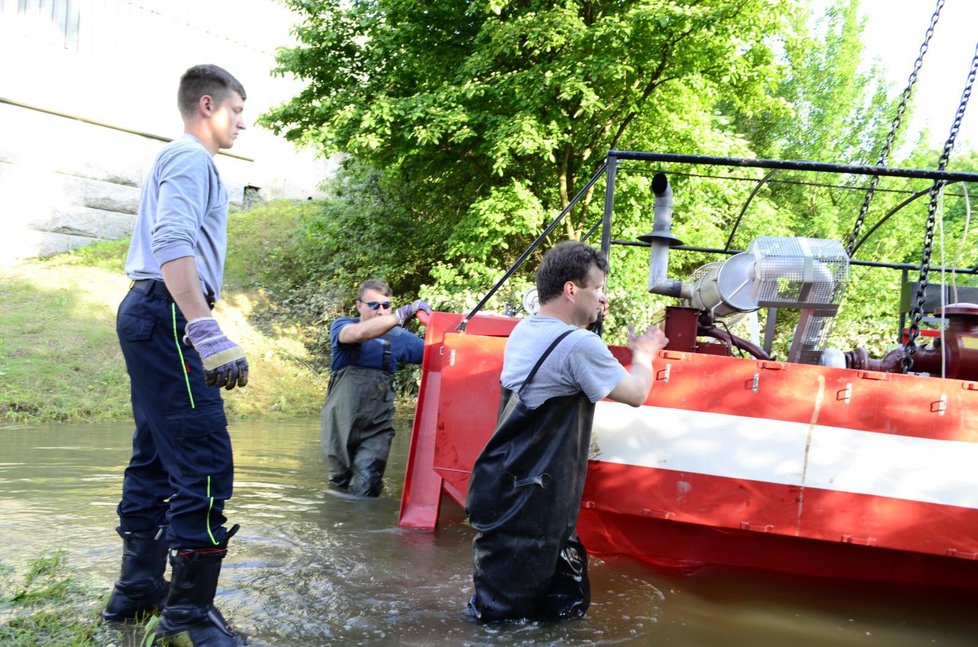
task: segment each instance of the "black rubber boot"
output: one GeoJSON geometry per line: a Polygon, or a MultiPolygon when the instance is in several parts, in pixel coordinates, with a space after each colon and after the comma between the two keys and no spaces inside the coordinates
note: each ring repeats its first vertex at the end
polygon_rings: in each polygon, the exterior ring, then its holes
{"type": "Polygon", "coordinates": [[[123,553],[120,578],[115,585],[107,605],[101,615],[104,620],[114,622],[125,622],[135,619],[141,615],[154,613],[163,607],[168,591],[168,584],[163,578],[166,563],[167,549],[164,538],[166,527],[161,526],[156,529],[139,532],[123,532],[120,527],[116,529],[123,540],[123,553]]]}
{"type": "Polygon", "coordinates": [[[222,562],[227,552],[227,542],[239,528],[234,525],[221,545],[211,548],[187,549],[174,549],[170,551],[171,577],[170,591],[158,623],[152,621],[147,627],[143,645],[172,645],[182,647],[234,647],[248,643],[245,636],[232,630],[223,617],[213,604],[222,562]]]}

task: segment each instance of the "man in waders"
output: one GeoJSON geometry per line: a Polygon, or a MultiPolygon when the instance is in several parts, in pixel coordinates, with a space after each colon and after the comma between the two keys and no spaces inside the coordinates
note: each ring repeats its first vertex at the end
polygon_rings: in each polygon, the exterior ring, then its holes
{"type": "Polygon", "coordinates": [[[505,348],[501,378],[502,396],[496,429],[472,469],[466,508],[472,526],[478,531],[473,543],[474,593],[466,608],[465,617],[482,623],[513,619],[558,620],[582,617],[590,602],[586,551],[577,537],[575,528],[586,475],[594,404],[605,397],[639,407],[646,399],[652,384],[652,359],[668,343],[662,332],[653,325],[641,336],[631,336],[632,368],[627,372],[597,335],[586,329],[598,319],[607,303],[604,289],[608,263],[596,250],[576,241],[565,241],[546,252],[536,275],[540,311],[515,326],[505,348]]]}
{"type": "Polygon", "coordinates": [[[229,646],[245,644],[246,638],[234,632],[213,605],[223,558],[237,526],[225,529],[224,502],[232,496],[233,468],[232,451],[220,389],[247,385],[249,364],[241,347],[226,337],[210,312],[221,292],[227,242],[228,194],[213,159],[220,149],[230,148],[245,125],[242,116],[246,95],[242,84],[224,69],[210,64],[189,68],[181,78],[176,100],[184,123],[184,134],[161,149],[145,181],[125,269],[133,284],[117,311],[117,332],[130,380],[135,429],[132,455],[124,476],[117,531],[124,541],[121,573],[102,617],[109,621],[128,621],[162,608],[147,626],[145,644],[229,646]],[[169,585],[163,578],[167,553],[172,570],[169,585]]]}
{"type": "Polygon", "coordinates": [[[393,424],[394,403],[393,380],[399,362],[421,364],[423,356],[424,341],[401,327],[421,310],[429,314],[432,310],[424,300],[418,300],[392,311],[390,287],[383,281],[372,279],[360,284],[356,304],[359,318],[339,317],[330,327],[332,358],[330,383],[321,415],[321,446],[328,468],[330,486],[357,496],[377,497],[382,489],[382,480],[395,430],[393,424]]]}

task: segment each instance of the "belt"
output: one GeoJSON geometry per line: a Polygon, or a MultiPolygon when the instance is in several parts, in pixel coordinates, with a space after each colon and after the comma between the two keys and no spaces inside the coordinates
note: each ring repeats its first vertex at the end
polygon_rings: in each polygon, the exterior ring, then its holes
{"type": "MultiPolygon", "coordinates": [[[[173,300],[164,282],[156,279],[141,279],[132,281],[131,288],[147,295],[155,295],[164,297],[168,299],[173,300]]],[[[211,295],[205,295],[205,300],[210,308],[214,307],[215,301],[211,295]]]]}

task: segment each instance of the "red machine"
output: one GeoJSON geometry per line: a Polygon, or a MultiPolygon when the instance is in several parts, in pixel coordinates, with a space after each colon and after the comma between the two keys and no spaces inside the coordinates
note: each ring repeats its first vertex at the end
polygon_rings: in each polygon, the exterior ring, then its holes
{"type": "MultiPolygon", "coordinates": [[[[848,275],[849,256],[832,240],[761,238],[723,263],[711,264],[685,282],[668,278],[667,250],[679,243],[668,232],[671,192],[661,179],[656,190],[656,227],[646,241],[652,249],[649,291],[681,298],[685,305],[668,309],[664,325],[671,345],[655,359],[655,382],[647,402],[637,408],[604,400],[595,409],[591,458],[577,531],[591,553],[627,555],[653,565],[690,570],[711,564],[768,569],[806,575],[978,589],[978,417],[971,415],[978,407],[978,305],[956,304],[942,310],[949,323],[941,344],[915,352],[914,372],[903,373],[900,355],[872,361],[865,352],[834,353],[824,347],[822,332],[838,307],[848,275]],[[714,324],[719,318],[762,308],[797,308],[800,317],[786,361],[773,361],[760,345],[737,338],[714,324]]],[[[428,325],[421,384],[399,521],[400,526],[434,530],[444,495],[464,506],[471,466],[494,429],[499,401],[499,377],[506,337],[518,321],[513,317],[435,312],[428,325]]],[[[612,352],[627,368],[630,352],[614,346],[612,352]]]]}
{"type": "MultiPolygon", "coordinates": [[[[637,409],[604,400],[595,411],[592,455],[578,528],[587,549],[597,554],[625,554],[655,565],[692,569],[708,564],[743,566],[830,577],[978,588],[978,421],[967,413],[978,406],[978,383],[665,350],[656,361],[656,381],[646,405],[637,409]]],[[[421,387],[399,525],[433,530],[444,494],[464,506],[470,468],[495,425],[504,338],[516,320],[489,316],[473,317],[465,333],[453,332],[462,316],[435,312],[428,329],[421,387]]],[[[615,349],[616,355],[628,364],[628,349],[615,349]]]]}

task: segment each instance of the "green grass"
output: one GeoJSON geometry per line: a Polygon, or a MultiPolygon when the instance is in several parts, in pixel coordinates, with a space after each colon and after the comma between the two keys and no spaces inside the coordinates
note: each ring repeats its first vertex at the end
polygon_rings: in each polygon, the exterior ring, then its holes
{"type": "Polygon", "coordinates": [[[53,263],[37,263],[6,270],[0,276],[0,376],[4,386],[0,398],[0,416],[20,422],[97,419],[119,419],[128,413],[128,384],[124,369],[120,377],[121,357],[115,335],[111,301],[125,294],[126,280],[105,270],[88,267],[67,268],[53,263]]]}
{"type": "MultiPolygon", "coordinates": [[[[0,421],[31,423],[66,421],[124,420],[131,417],[128,380],[115,331],[115,311],[130,285],[122,270],[129,241],[100,243],[49,259],[0,268],[0,392],[0,421]]],[[[245,349],[251,367],[248,387],[222,392],[231,418],[316,414],[320,408],[328,379],[323,367],[323,358],[308,349],[323,325],[305,313],[298,315],[276,301],[275,292],[264,285],[268,258],[288,256],[288,238],[302,214],[313,207],[306,203],[280,202],[233,214],[225,293],[214,312],[224,331],[245,349]]]]}
{"type": "Polygon", "coordinates": [[[228,227],[229,253],[224,278],[226,286],[231,288],[246,287],[250,289],[262,289],[280,295],[292,284],[290,273],[279,271],[283,267],[289,267],[298,253],[297,244],[304,235],[304,223],[322,209],[321,203],[310,201],[295,202],[287,201],[274,201],[246,211],[235,211],[230,214],[228,227]]]}
{"type": "Polygon", "coordinates": [[[31,647],[44,645],[74,647],[123,644],[120,629],[100,623],[99,614],[106,600],[107,591],[97,590],[83,578],[71,572],[64,553],[60,551],[38,557],[31,561],[20,572],[0,562],[0,644],[9,647],[31,647]]]}

